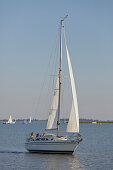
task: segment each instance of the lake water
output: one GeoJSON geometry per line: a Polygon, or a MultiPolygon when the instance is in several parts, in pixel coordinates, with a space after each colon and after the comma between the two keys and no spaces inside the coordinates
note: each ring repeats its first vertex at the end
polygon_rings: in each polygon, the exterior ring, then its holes
{"type": "MultiPolygon", "coordinates": [[[[44,121],[32,121],[32,123],[30,124],[23,124],[23,122],[18,122],[17,121],[15,125],[7,125],[2,123],[4,122],[0,122],[0,136],[1,134],[0,141],[0,169],[3,170],[9,170],[7,169],[14,170],[33,170],[37,169],[42,170],[79,170],[83,169],[88,170],[113,170],[113,124],[104,124],[100,125],[94,124],[81,123],[80,126],[80,131],[82,135],[83,139],[83,141],[81,142],[73,155],[63,154],[42,154],[30,153],[26,151],[24,145],[26,138],[29,133],[33,131],[36,133],[38,132],[43,133],[43,129],[45,128],[46,122],[44,121]]],[[[66,126],[66,124],[62,124],[63,133],[66,126]]]]}

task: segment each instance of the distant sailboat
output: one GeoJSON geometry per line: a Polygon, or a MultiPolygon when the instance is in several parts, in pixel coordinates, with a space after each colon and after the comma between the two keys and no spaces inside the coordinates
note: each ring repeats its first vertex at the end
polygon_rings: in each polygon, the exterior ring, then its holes
{"type": "Polygon", "coordinates": [[[6,123],[5,121],[4,124],[15,124],[15,123],[12,119],[11,115],[10,115],[9,119],[6,123]]]}
{"type": "Polygon", "coordinates": [[[24,124],[27,124],[27,120],[24,120],[24,124]]]}
{"type": "Polygon", "coordinates": [[[57,130],[57,135],[48,133],[46,134],[45,132],[44,134],[40,136],[39,133],[35,138],[32,131],[30,138],[26,140],[25,146],[27,150],[31,152],[44,153],[73,153],[78,144],[82,141],[81,135],[79,133],[79,119],[78,108],[76,91],[75,86],[74,78],[69,54],[66,42],[65,33],[64,36],[65,43],[67,58],[68,65],[70,80],[72,92],[72,105],[69,120],[67,127],[66,132],[70,133],[70,137],[62,136],[59,135],[60,120],[60,116],[61,94],[61,81],[62,61],[62,29],[64,28],[63,23],[64,20],[67,16],[60,21],[60,57],[59,72],[56,81],[56,86],[55,86],[53,99],[51,107],[50,112],[47,123],[46,130],[50,130],[55,129],[57,130]],[[54,128],[54,124],[56,124],[56,128],[54,128]],[[55,121],[56,119],[57,116],[57,121],[55,121]]]}
{"type": "Polygon", "coordinates": [[[29,123],[31,123],[31,117],[30,115],[29,123]]]}
{"type": "Polygon", "coordinates": [[[31,123],[32,119],[31,120],[31,115],[29,119],[30,120],[24,120],[24,124],[26,124],[31,123]]]}

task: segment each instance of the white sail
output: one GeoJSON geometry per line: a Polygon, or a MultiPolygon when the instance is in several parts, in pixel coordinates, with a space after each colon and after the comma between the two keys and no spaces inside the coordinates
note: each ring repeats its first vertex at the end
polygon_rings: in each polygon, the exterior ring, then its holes
{"type": "Polygon", "coordinates": [[[31,123],[31,117],[30,115],[29,123],[31,123]]]}
{"type": "Polygon", "coordinates": [[[70,114],[69,121],[67,127],[66,132],[74,132],[72,133],[77,132],[78,132],[78,130],[76,122],[76,118],[74,106],[74,104],[72,101],[72,106],[70,114]]]}
{"type": "Polygon", "coordinates": [[[8,121],[8,123],[12,123],[12,119],[11,114],[8,121]]]}
{"type": "Polygon", "coordinates": [[[51,107],[48,119],[46,129],[52,129],[54,124],[54,122],[56,119],[55,120],[57,110],[58,108],[58,104],[59,90],[59,76],[57,77],[56,86],[54,90],[54,95],[51,107]]]}
{"type": "Polygon", "coordinates": [[[69,132],[77,132],[78,134],[79,130],[79,118],[78,109],[77,98],[74,79],[72,68],[69,54],[66,42],[65,34],[64,32],[64,37],[66,50],[67,56],[68,65],[70,78],[72,91],[72,95],[73,99],[72,103],[72,107],[69,120],[68,125],[66,131],[69,132]]]}

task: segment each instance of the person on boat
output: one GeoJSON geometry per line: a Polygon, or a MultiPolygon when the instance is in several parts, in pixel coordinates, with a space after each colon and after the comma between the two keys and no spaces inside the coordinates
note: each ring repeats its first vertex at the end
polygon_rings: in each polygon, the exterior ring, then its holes
{"type": "Polygon", "coordinates": [[[77,136],[80,142],[81,141],[83,140],[81,136],[83,136],[79,133],[78,132],[77,136]]]}
{"type": "Polygon", "coordinates": [[[30,136],[30,139],[33,139],[34,137],[33,131],[30,136]]]}
{"type": "Polygon", "coordinates": [[[37,139],[39,137],[39,133],[37,133],[36,136],[37,139]]]}
{"type": "Polygon", "coordinates": [[[43,136],[46,136],[46,133],[43,133],[43,136]]]}

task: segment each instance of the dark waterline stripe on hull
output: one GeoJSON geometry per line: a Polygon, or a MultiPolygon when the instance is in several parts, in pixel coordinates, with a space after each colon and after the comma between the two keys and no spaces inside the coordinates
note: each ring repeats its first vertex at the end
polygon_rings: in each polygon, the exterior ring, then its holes
{"type": "Polygon", "coordinates": [[[29,152],[34,153],[51,153],[58,154],[56,153],[60,154],[59,153],[71,154],[75,151],[57,151],[43,150],[28,150],[29,152]]]}

